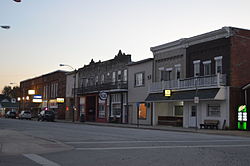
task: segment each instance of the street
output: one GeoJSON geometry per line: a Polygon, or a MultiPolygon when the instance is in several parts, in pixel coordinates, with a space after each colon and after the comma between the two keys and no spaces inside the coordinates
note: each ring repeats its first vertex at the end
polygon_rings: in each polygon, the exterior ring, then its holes
{"type": "Polygon", "coordinates": [[[0,141],[1,145],[0,158],[0,165],[7,166],[21,165],[30,166],[36,165],[73,166],[98,166],[111,165],[128,166],[140,166],[185,165],[200,166],[198,165],[208,166],[217,165],[221,166],[226,165],[249,165],[250,159],[250,140],[246,137],[226,136],[218,135],[195,133],[166,131],[139,129],[99,126],[83,124],[78,124],[55,122],[42,122],[25,120],[9,119],[0,118],[0,141]]]}

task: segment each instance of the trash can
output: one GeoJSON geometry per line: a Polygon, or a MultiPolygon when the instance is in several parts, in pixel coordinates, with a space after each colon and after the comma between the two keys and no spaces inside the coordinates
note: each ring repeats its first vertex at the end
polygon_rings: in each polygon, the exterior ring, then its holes
{"type": "Polygon", "coordinates": [[[80,122],[85,122],[84,115],[85,114],[81,114],[80,117],[80,122]]]}

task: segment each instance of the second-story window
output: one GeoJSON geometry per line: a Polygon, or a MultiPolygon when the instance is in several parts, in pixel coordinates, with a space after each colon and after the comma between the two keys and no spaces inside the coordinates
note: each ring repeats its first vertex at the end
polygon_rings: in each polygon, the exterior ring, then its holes
{"type": "Polygon", "coordinates": [[[177,65],[175,65],[175,78],[176,80],[180,79],[181,69],[181,65],[179,64],[177,65]]]}
{"type": "Polygon", "coordinates": [[[114,71],[112,74],[112,81],[113,83],[116,82],[116,73],[114,71]]]}
{"type": "Polygon", "coordinates": [[[124,72],[123,81],[126,82],[127,80],[127,70],[124,70],[124,72]]]}
{"type": "Polygon", "coordinates": [[[135,76],[135,87],[143,86],[144,84],[144,73],[142,72],[138,73],[136,73],[135,76]]]}
{"type": "Polygon", "coordinates": [[[169,81],[173,78],[171,78],[172,72],[172,68],[167,68],[166,71],[166,76],[165,80],[168,81],[169,81]]]}
{"type": "Polygon", "coordinates": [[[95,78],[95,85],[99,84],[98,83],[98,78],[99,80],[98,76],[98,74],[95,78]]]}
{"type": "Polygon", "coordinates": [[[196,77],[200,75],[200,60],[195,60],[197,61],[193,61],[194,67],[194,77],[196,77]]]}
{"type": "Polygon", "coordinates": [[[205,61],[203,62],[204,68],[204,76],[211,75],[211,60],[207,61],[205,61]]]}
{"type": "Polygon", "coordinates": [[[101,77],[101,84],[105,83],[104,82],[104,74],[102,74],[101,77]]]}
{"type": "Polygon", "coordinates": [[[120,81],[121,81],[122,77],[120,69],[117,74],[117,80],[120,81]]]}
{"type": "Polygon", "coordinates": [[[222,56],[218,56],[220,57],[216,57],[214,58],[215,62],[215,74],[219,73],[222,74],[222,56]]]}

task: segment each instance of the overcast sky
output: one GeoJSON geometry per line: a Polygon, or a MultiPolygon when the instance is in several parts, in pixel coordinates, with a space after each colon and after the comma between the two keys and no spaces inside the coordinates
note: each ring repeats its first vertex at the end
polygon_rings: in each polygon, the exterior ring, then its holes
{"type": "Polygon", "coordinates": [[[182,38],[189,37],[214,30],[220,29],[224,26],[232,26],[241,28],[250,29],[250,0],[22,0],[21,4],[10,0],[0,0],[0,25],[11,25],[10,30],[0,29],[0,90],[11,82],[19,84],[20,81],[58,70],[70,70],[70,68],[64,67],[59,67],[60,62],[70,65],[74,68],[79,68],[89,63],[92,58],[96,61],[112,59],[117,54],[120,49],[127,54],[131,54],[133,62],[145,58],[154,57],[150,51],[150,47],[156,46],[182,38]]]}

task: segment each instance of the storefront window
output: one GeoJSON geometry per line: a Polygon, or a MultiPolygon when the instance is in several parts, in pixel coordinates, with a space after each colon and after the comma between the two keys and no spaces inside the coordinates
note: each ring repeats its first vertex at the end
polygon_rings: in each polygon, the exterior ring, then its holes
{"type": "Polygon", "coordinates": [[[210,117],[220,117],[220,106],[218,105],[208,105],[207,116],[210,117]]]}
{"type": "Polygon", "coordinates": [[[175,116],[182,117],[183,115],[183,106],[175,106],[175,116]]]}
{"type": "Polygon", "coordinates": [[[140,103],[139,106],[138,110],[139,109],[138,111],[139,113],[139,119],[146,119],[147,117],[147,111],[145,103],[140,103]]]}

